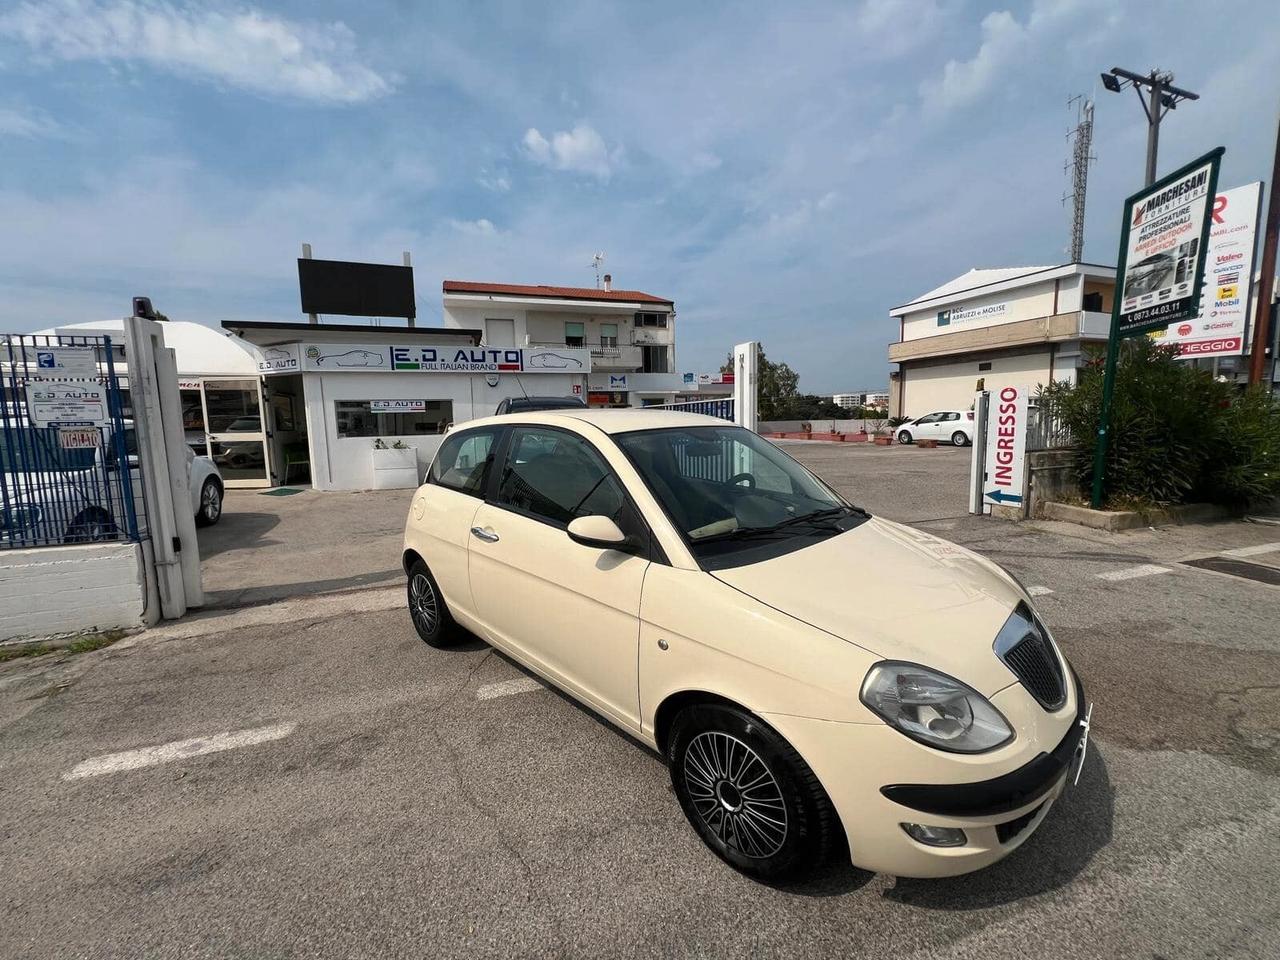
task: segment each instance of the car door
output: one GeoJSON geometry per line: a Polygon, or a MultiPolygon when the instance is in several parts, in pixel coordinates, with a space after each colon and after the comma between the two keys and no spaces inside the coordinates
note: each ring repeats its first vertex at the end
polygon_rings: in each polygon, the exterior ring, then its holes
{"type": "Polygon", "coordinates": [[[939,420],[941,413],[931,413],[916,420],[910,429],[914,439],[934,439],[938,437],[939,420]]]}
{"type": "Polygon", "coordinates": [[[647,545],[649,533],[618,477],[595,448],[582,436],[564,429],[530,425],[512,428],[487,500],[474,516],[469,549],[470,581],[478,617],[497,643],[627,727],[639,729],[637,666],[641,588],[649,563],[646,546],[638,554],[588,547],[571,540],[565,529],[573,517],[600,514],[612,517],[624,531],[647,545]]]}
{"type": "Polygon", "coordinates": [[[950,443],[954,433],[961,430],[962,426],[961,421],[961,414],[957,411],[946,411],[938,425],[938,438],[945,442],[950,443]]]}
{"type": "Polygon", "coordinates": [[[498,426],[458,430],[446,437],[433,460],[425,482],[414,495],[406,528],[406,547],[416,550],[431,570],[455,619],[469,627],[474,623],[474,606],[468,571],[468,553],[474,516],[482,501],[502,431],[498,426]]]}

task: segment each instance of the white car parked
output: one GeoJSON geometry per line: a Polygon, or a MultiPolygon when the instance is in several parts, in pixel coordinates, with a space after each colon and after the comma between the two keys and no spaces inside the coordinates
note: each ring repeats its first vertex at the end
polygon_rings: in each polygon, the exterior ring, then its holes
{"type": "MultiPolygon", "coordinates": [[[[63,450],[55,426],[36,430],[5,430],[13,435],[0,444],[1,490],[4,502],[0,504],[0,537],[17,545],[89,542],[117,539],[118,531],[127,526],[126,511],[116,458],[108,452],[114,449],[114,431],[107,427],[102,434],[103,446],[63,450]],[[38,464],[38,473],[28,469],[38,464]]],[[[222,514],[224,483],[216,465],[207,457],[198,457],[185,446],[192,512],[198,526],[214,525],[222,514]]],[[[140,532],[146,529],[143,487],[138,464],[136,437],[131,421],[125,421],[124,440],[130,468],[130,485],[140,532]]]]}
{"type": "MultiPolygon", "coordinates": [[[[411,622],[426,644],[444,648],[471,631],[665,757],[677,801],[695,831],[714,853],[745,874],[771,882],[839,856],[865,869],[906,877],[950,877],[991,865],[1014,851],[1040,826],[1082,762],[1090,716],[1082,685],[1018,582],[986,558],[912,528],[876,518],[850,503],[777,447],[749,431],[710,417],[663,411],[577,409],[506,415],[469,421],[443,441],[406,520],[403,560],[411,622]]],[[[619,785],[615,801],[652,818],[648,804],[619,785]]],[[[531,770],[512,767],[507,790],[519,793],[531,770]]],[[[1051,864],[1057,852],[1045,846],[1035,855],[1051,864]]]]}
{"type": "Polygon", "coordinates": [[[974,414],[972,410],[944,410],[934,412],[914,420],[909,420],[898,426],[896,433],[899,444],[909,444],[920,439],[933,439],[956,446],[967,446],[973,444],[974,414]]]}

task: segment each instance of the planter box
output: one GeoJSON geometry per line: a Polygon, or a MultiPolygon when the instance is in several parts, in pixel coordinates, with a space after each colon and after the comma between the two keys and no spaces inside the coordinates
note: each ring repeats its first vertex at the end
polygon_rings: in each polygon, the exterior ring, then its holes
{"type": "Polygon", "coordinates": [[[878,436],[873,438],[875,445],[886,446],[891,446],[894,442],[893,437],[880,437],[878,436]]]}
{"type": "Polygon", "coordinates": [[[371,450],[373,473],[373,489],[416,488],[419,484],[419,476],[416,448],[397,449],[390,448],[371,450]]]}
{"type": "Polygon", "coordinates": [[[1211,522],[1232,518],[1238,513],[1227,507],[1210,504],[1187,504],[1155,509],[1147,512],[1094,510],[1086,506],[1047,501],[1043,506],[1042,516],[1046,519],[1063,521],[1112,532],[1143,527],[1190,523],[1211,522]]]}
{"type": "Polygon", "coordinates": [[[915,442],[915,445],[920,448],[925,448],[925,449],[938,447],[939,443],[936,439],[920,439],[915,442]]]}

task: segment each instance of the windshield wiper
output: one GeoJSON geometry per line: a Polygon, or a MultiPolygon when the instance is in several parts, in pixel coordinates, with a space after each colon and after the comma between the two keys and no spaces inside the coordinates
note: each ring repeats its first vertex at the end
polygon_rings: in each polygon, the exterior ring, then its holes
{"type": "Polygon", "coordinates": [[[789,527],[805,523],[812,523],[820,529],[834,533],[844,532],[835,524],[845,516],[853,512],[850,508],[842,506],[788,518],[777,523],[765,526],[740,527],[730,531],[696,539],[693,543],[700,544],[733,540],[740,540],[774,536],[783,532],[789,527]]]}

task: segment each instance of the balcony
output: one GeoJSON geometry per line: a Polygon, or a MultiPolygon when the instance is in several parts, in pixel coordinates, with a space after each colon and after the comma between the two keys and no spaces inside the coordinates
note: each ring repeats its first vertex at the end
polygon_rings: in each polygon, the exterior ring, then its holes
{"type": "Polygon", "coordinates": [[[1075,311],[1050,316],[968,329],[954,330],[946,333],[889,344],[889,362],[900,362],[1010,347],[1045,344],[1080,339],[1105,339],[1108,335],[1110,315],[1092,312],[1075,311]]]}
{"type": "MultiPolygon", "coordinates": [[[[631,371],[638,370],[643,364],[643,353],[640,345],[622,344],[611,346],[588,342],[577,348],[590,350],[592,370],[610,370],[631,371]]],[[[559,347],[564,348],[569,346],[562,341],[530,341],[528,346],[547,347],[559,347]]]]}

